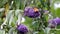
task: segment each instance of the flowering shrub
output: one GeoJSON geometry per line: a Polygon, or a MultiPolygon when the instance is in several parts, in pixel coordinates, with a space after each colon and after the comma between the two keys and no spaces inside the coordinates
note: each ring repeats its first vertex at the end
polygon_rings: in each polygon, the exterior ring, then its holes
{"type": "MultiPolygon", "coordinates": [[[[55,6],[53,7],[52,5],[54,4],[54,0],[6,0],[6,1],[5,0],[2,1],[2,0],[1,1],[0,3],[2,3],[0,7],[1,9],[0,9],[0,13],[2,13],[0,14],[0,21],[1,22],[0,25],[1,25],[1,29],[3,29],[5,31],[5,34],[7,33],[7,34],[15,34],[16,31],[16,34],[43,34],[44,33],[44,34],[50,34],[50,30],[52,30],[52,28],[56,28],[56,26],[60,25],[60,18],[54,18],[60,16],[60,11],[59,10],[60,8],[59,7],[60,6],[60,3],[56,3],[55,6]],[[54,9],[59,8],[58,10],[55,11],[54,9]],[[27,26],[25,26],[25,25],[28,25],[29,28],[27,28],[27,26]],[[25,17],[25,16],[27,16],[25,17]],[[2,21],[2,20],[4,20],[2,21]],[[26,24],[24,25],[24,24],[26,24]],[[16,26],[18,26],[16,27],[16,26]],[[28,29],[30,29],[28,30],[28,29]],[[45,31],[43,32],[43,31],[45,31]],[[4,5],[3,4],[4,4],[4,5]],[[59,5],[59,6],[58,5],[59,5]],[[56,6],[56,7],[55,6],[56,6]],[[55,7],[55,8],[54,7],[55,7]],[[3,9],[2,9],[3,8],[3,9]],[[3,12],[4,11],[4,12],[3,12]],[[5,14],[6,13],[6,14],[5,14]],[[3,23],[2,23],[3,22],[3,23]],[[18,24],[18,25],[17,24],[18,24]],[[42,33],[41,33],[42,32],[42,33]]],[[[60,31],[59,32],[60,32],[60,31]]]]}

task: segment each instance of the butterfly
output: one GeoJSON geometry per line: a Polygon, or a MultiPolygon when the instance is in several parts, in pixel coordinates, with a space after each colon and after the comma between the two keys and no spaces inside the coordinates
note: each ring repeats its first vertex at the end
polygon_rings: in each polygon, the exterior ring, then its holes
{"type": "Polygon", "coordinates": [[[34,7],[33,10],[34,8],[34,12],[38,12],[40,10],[38,8],[34,7]]]}

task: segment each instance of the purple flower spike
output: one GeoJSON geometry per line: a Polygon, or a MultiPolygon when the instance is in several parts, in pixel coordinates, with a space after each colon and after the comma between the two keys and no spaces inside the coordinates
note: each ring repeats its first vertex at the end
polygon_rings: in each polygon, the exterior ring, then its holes
{"type": "Polygon", "coordinates": [[[30,7],[26,7],[24,11],[24,15],[30,17],[31,18],[35,18],[39,16],[40,14],[40,12],[39,11],[34,9],[35,8],[30,7]]]}
{"type": "Polygon", "coordinates": [[[50,25],[51,23],[51,27],[55,27],[56,25],[60,25],[60,18],[56,18],[48,21],[49,23],[50,25]]]}
{"type": "Polygon", "coordinates": [[[22,24],[21,24],[17,26],[17,29],[20,34],[24,34],[28,32],[28,30],[26,26],[22,24]]]}
{"type": "Polygon", "coordinates": [[[56,24],[57,25],[53,19],[51,20],[49,20],[48,24],[49,22],[49,27],[54,28],[55,28],[56,24]]]}
{"type": "Polygon", "coordinates": [[[54,21],[58,24],[56,25],[60,25],[60,18],[55,18],[54,21]]]}

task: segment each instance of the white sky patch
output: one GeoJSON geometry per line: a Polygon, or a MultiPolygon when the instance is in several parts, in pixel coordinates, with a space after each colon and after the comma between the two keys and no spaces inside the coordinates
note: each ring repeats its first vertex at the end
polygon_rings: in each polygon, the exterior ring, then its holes
{"type": "Polygon", "coordinates": [[[56,2],[55,4],[54,2],[54,7],[55,9],[60,8],[60,2],[56,2]]]}

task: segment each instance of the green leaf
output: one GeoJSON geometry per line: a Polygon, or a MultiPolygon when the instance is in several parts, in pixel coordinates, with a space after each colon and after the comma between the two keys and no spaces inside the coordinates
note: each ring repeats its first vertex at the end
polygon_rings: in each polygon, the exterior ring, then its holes
{"type": "Polygon", "coordinates": [[[59,8],[57,9],[56,10],[56,17],[60,17],[60,8],[59,8]]]}

